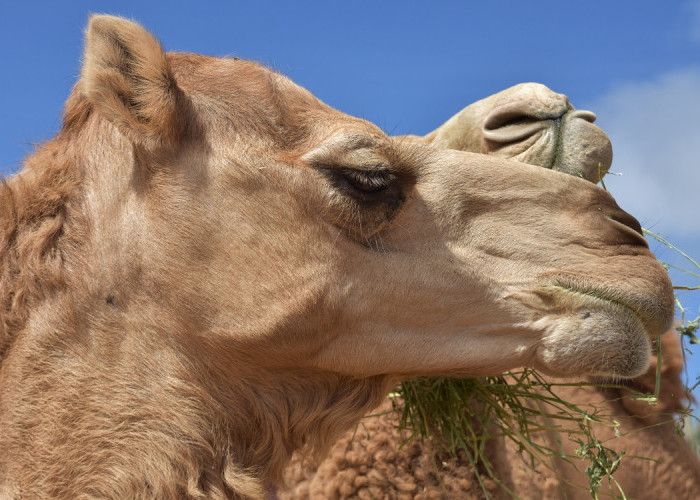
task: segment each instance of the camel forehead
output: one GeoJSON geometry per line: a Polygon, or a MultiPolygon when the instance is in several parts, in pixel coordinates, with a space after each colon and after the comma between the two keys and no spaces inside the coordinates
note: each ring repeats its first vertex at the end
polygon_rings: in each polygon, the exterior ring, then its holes
{"type": "Polygon", "coordinates": [[[167,52],[167,58],[176,77],[179,86],[188,91],[196,91],[214,96],[224,95],[229,91],[245,83],[270,84],[272,75],[282,77],[260,64],[250,61],[227,57],[217,57],[194,53],[167,52]]]}
{"type": "Polygon", "coordinates": [[[204,121],[209,134],[216,133],[226,134],[231,130],[253,132],[268,141],[272,140],[284,149],[298,149],[301,154],[317,144],[334,135],[357,134],[373,138],[376,143],[386,142],[387,137],[377,126],[361,119],[347,115],[326,105],[307,90],[283,75],[255,62],[231,58],[221,58],[189,53],[167,53],[178,86],[190,96],[204,121]]]}
{"type": "Polygon", "coordinates": [[[289,198],[306,199],[316,192],[320,197],[324,184],[314,184],[310,180],[334,170],[344,168],[374,169],[380,167],[405,180],[412,179],[420,162],[414,152],[415,146],[391,139],[375,125],[365,120],[347,115],[326,105],[305,89],[286,77],[260,64],[245,60],[186,53],[167,53],[168,59],[176,85],[184,98],[181,103],[194,134],[179,138],[186,155],[180,156],[181,164],[189,175],[204,170],[192,168],[193,164],[210,166],[206,175],[213,184],[222,187],[212,190],[212,196],[226,197],[231,189],[257,184],[262,168],[267,179],[276,179],[270,186],[289,181],[285,175],[300,176],[320,189],[293,195],[294,191],[284,191],[289,198]],[[267,169],[273,163],[282,167],[278,169],[267,169]]]}
{"type": "Polygon", "coordinates": [[[272,103],[276,105],[303,109],[329,112],[333,110],[325,105],[308,91],[285,76],[255,62],[234,58],[222,58],[190,53],[171,53],[167,54],[178,84],[183,90],[196,96],[205,96],[234,106],[238,109],[260,105],[268,105],[272,103]]]}

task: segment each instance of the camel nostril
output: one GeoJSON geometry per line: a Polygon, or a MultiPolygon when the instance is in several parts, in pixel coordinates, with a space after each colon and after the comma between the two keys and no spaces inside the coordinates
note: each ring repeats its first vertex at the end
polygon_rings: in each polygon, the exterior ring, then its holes
{"type": "Polygon", "coordinates": [[[483,128],[487,130],[492,130],[513,125],[518,125],[534,123],[540,120],[538,118],[531,116],[516,108],[504,109],[498,108],[491,113],[486,117],[483,128]]]}
{"type": "Polygon", "coordinates": [[[644,239],[644,236],[641,225],[636,218],[624,211],[620,209],[616,209],[614,210],[609,210],[606,214],[607,218],[611,220],[621,224],[632,230],[644,239]]]}
{"type": "Polygon", "coordinates": [[[566,107],[552,111],[535,110],[529,102],[513,102],[494,108],[486,117],[483,123],[482,134],[486,140],[501,143],[510,143],[523,140],[550,126],[552,122],[560,119],[567,111],[566,107]]]}
{"type": "Polygon", "coordinates": [[[546,128],[547,124],[539,118],[529,115],[516,107],[507,106],[498,108],[492,112],[486,117],[482,129],[482,133],[485,139],[491,141],[499,143],[510,143],[523,140],[531,136],[541,130],[546,128]]]}
{"type": "Polygon", "coordinates": [[[590,123],[594,123],[598,117],[593,112],[585,110],[575,110],[570,112],[570,118],[580,118],[590,123]]]}

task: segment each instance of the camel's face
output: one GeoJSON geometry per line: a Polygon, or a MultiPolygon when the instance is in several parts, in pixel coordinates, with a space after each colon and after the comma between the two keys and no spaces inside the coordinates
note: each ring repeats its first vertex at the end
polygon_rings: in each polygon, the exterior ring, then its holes
{"type": "Polygon", "coordinates": [[[94,18],[89,32],[83,86],[100,118],[87,150],[93,149],[86,210],[95,219],[95,266],[103,266],[101,286],[114,291],[117,303],[141,304],[162,312],[136,311],[143,318],[157,314],[190,325],[188,340],[231,353],[231,363],[250,364],[260,369],[313,369],[359,376],[437,374],[484,375],[527,364],[557,374],[639,375],[648,364],[650,337],[666,330],[672,317],[672,290],[665,272],[649,251],[636,221],[617,207],[611,196],[585,180],[512,161],[425,146],[388,137],[373,125],[331,109],[282,76],[249,62],[182,55],[161,56],[156,42],[136,25],[111,18],[94,18]]]}

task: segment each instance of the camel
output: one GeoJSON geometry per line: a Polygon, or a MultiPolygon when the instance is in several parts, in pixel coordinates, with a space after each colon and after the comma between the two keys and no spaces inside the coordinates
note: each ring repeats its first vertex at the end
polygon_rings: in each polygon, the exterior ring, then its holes
{"type": "Polygon", "coordinates": [[[668,328],[673,316],[673,290],[666,273],[649,250],[636,220],[618,207],[610,195],[587,180],[510,160],[428,146],[411,140],[390,138],[369,122],[335,111],[283,76],[253,62],[166,51],[140,24],[109,16],[94,16],[89,21],[81,76],[67,101],[61,131],[26,160],[22,171],[2,183],[0,295],[3,303],[0,340],[0,498],[263,498],[281,479],[294,451],[320,456],[401,380],[417,376],[483,376],[519,366],[532,366],[552,375],[633,377],[648,369],[651,339],[668,328]]]}
{"type": "MultiPolygon", "coordinates": [[[[474,468],[463,454],[452,458],[439,443],[418,441],[405,445],[410,433],[398,431],[398,416],[387,399],[334,445],[328,457],[312,468],[299,459],[293,461],[286,474],[287,486],[278,492],[279,498],[483,498],[485,491],[479,483],[474,468]]],[[[411,136],[414,140],[439,146],[516,159],[530,164],[557,169],[597,182],[612,163],[612,149],[608,136],[594,124],[594,113],[574,109],[566,96],[554,92],[541,84],[523,83],[469,105],[436,130],[423,137],[411,136]],[[572,154],[579,154],[579,172],[571,172],[572,154]],[[559,161],[554,160],[557,143],[562,153],[559,161]]],[[[660,401],[653,405],[639,400],[634,393],[611,387],[606,382],[600,387],[575,387],[571,381],[550,380],[564,385],[555,388],[559,397],[582,408],[597,407],[621,424],[617,430],[604,426],[597,426],[597,436],[615,449],[627,453],[614,477],[629,498],[691,498],[700,488],[700,463],[677,430],[673,414],[687,409],[689,395],[682,382],[683,354],[678,335],[672,329],[661,336],[663,357],[660,401]]],[[[506,487],[521,498],[589,498],[588,479],[584,472],[588,462],[556,460],[548,468],[542,464],[534,469],[520,457],[514,443],[494,438],[485,453],[492,459],[493,474],[506,486],[501,488],[482,467],[479,477],[491,498],[512,498],[506,487]]],[[[552,449],[561,448],[568,456],[575,456],[577,445],[564,431],[541,435],[542,442],[552,449]]],[[[646,393],[654,393],[657,362],[654,358],[647,372],[626,382],[633,388],[646,393]]],[[[614,484],[604,483],[598,491],[602,498],[619,494],[614,484]]]]}

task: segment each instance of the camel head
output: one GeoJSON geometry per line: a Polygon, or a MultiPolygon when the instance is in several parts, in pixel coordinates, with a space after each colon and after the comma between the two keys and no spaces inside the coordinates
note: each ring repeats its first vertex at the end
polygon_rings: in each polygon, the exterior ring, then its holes
{"type": "MultiPolygon", "coordinates": [[[[0,376],[1,477],[22,484],[45,484],[63,498],[87,491],[97,496],[132,497],[145,490],[157,497],[183,497],[191,488],[200,491],[263,491],[252,477],[276,481],[293,450],[306,446],[321,448],[374,407],[398,379],[424,375],[483,376],[528,365],[552,374],[630,377],[643,373],[649,362],[650,338],[667,330],[673,315],[672,288],[666,273],[650,252],[636,220],[618,207],[611,195],[584,179],[512,160],[441,148],[387,135],[371,123],[334,110],[280,74],[249,61],[166,52],[140,25],[114,17],[96,16],[90,19],[81,78],[67,103],[62,131],[28,160],[26,168],[3,185],[3,327],[0,338],[5,355],[0,376]]],[[[591,114],[573,112],[565,99],[554,96],[550,114],[529,116],[528,89],[516,103],[489,108],[482,132],[488,141],[515,148],[576,130],[591,131],[591,114]]],[[[555,155],[557,168],[589,170],[570,156],[555,155]]],[[[40,497],[48,490],[24,488],[25,495],[40,497]]],[[[534,97],[551,95],[535,86],[534,97]]]]}
{"type": "Polygon", "coordinates": [[[421,139],[439,147],[490,154],[504,158],[512,158],[527,163],[574,175],[597,183],[610,167],[612,160],[612,147],[606,134],[594,124],[596,117],[591,111],[576,110],[565,95],[554,92],[542,84],[534,83],[522,83],[469,105],[438,128],[421,139]]]}
{"type": "MultiPolygon", "coordinates": [[[[197,325],[186,341],[205,340],[243,365],[243,358],[261,370],[315,370],[359,377],[393,374],[404,376],[449,374],[482,375],[528,364],[559,375],[635,376],[647,368],[650,337],[664,332],[672,317],[672,293],[667,275],[648,249],[636,220],[620,209],[609,194],[583,179],[503,159],[429,147],[390,138],[374,125],[333,110],[284,77],[252,62],[182,54],[165,54],[158,43],[139,26],[117,18],[94,17],[89,28],[83,76],[77,90],[94,109],[84,147],[86,175],[85,211],[95,222],[89,268],[100,272],[95,294],[114,297],[115,315],[128,315],[131,303],[147,303],[165,316],[197,325]]],[[[486,141],[508,147],[509,140],[527,156],[537,145],[574,129],[600,135],[589,113],[572,111],[567,99],[539,85],[518,86],[478,105],[488,110],[481,130],[486,141]],[[527,102],[547,102],[544,113],[527,102]]],[[[558,168],[576,168],[574,160],[565,156],[558,168]]]]}

